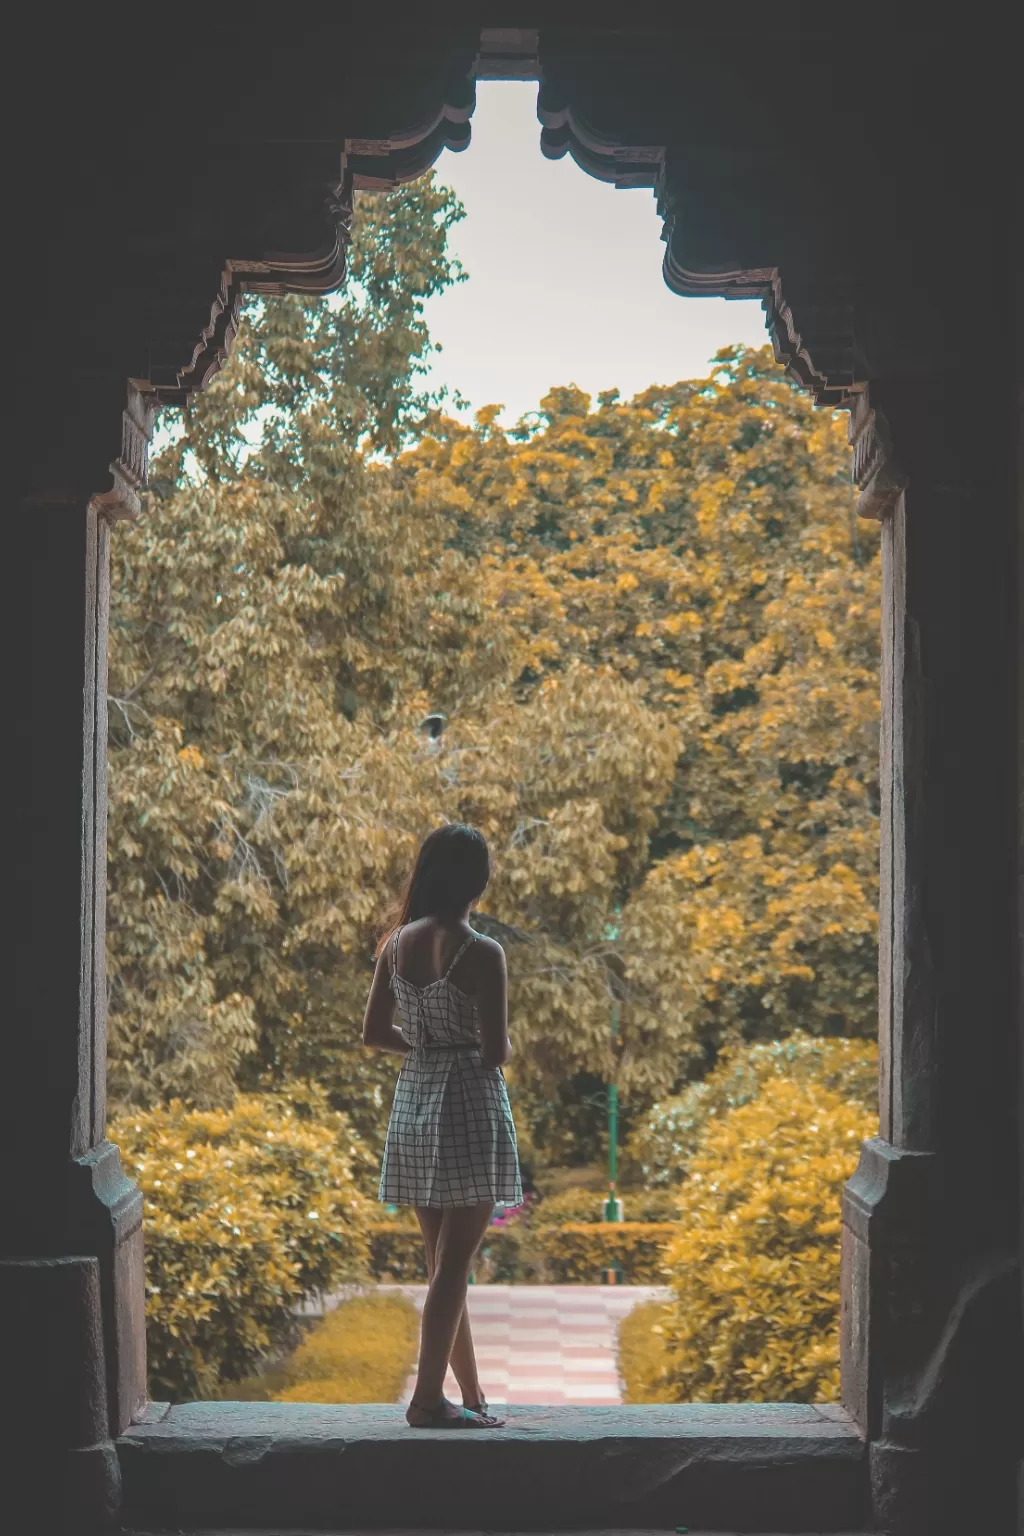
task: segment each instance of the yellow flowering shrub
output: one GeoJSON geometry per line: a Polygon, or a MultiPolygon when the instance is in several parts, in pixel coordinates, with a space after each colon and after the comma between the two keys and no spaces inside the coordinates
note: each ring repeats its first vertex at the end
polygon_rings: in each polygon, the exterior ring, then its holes
{"type": "Polygon", "coordinates": [[[768,1081],[783,1079],[815,1083],[874,1112],[878,1101],[877,1043],[872,1040],[814,1036],[797,1030],[783,1039],[735,1046],[722,1052],[711,1074],[687,1087],[681,1094],[655,1104],[629,1138],[624,1163],[632,1175],[643,1179],[655,1199],[657,1190],[681,1184],[708,1122],[754,1100],[768,1081]]]}
{"type": "Polygon", "coordinates": [[[363,1154],[344,1115],[329,1110],[323,1093],[305,1087],[297,1104],[278,1094],[240,1095],[231,1110],[194,1110],[177,1101],[146,1112],[124,1112],[112,1122],[111,1137],[120,1144],[126,1169],[144,1194],[148,1349],[151,1396],[178,1400],[212,1395],[221,1381],[240,1378],[291,1336],[294,1308],[305,1296],[367,1273],[370,1202],[358,1189],[352,1172],[363,1154]]]}
{"type": "Polygon", "coordinates": [[[807,1401],[835,1399],[839,1383],[838,1335],[840,1203],[842,1187],[856,1166],[861,1142],[878,1128],[876,1115],[817,1083],[771,1075],[755,1099],[707,1123],[678,1196],[679,1226],[665,1256],[674,1295],[656,1322],[647,1321],[648,1343],[639,1340],[645,1320],[639,1317],[625,1333],[620,1361],[629,1401],[807,1401]],[[663,1356],[658,1365],[656,1339],[662,1340],[663,1356]]]}

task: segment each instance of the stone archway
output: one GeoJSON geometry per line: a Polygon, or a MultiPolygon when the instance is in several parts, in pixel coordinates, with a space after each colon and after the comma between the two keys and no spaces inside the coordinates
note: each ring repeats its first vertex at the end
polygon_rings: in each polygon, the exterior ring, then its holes
{"type": "MultiPolygon", "coordinates": [[[[165,208],[156,213],[125,170],[124,126],[105,100],[84,114],[72,62],[58,69],[59,124],[84,123],[96,164],[74,184],[80,209],[96,194],[109,217],[84,256],[87,301],[70,336],[38,316],[28,340],[21,514],[11,537],[22,580],[13,612],[31,656],[14,689],[18,738],[16,867],[25,895],[15,919],[19,1015],[4,1111],[20,1179],[9,1183],[0,1271],[9,1317],[28,1319],[12,1355],[34,1423],[62,1404],[58,1444],[71,1450],[84,1508],[116,1508],[120,1474],[114,1439],[145,1412],[140,1203],[104,1133],[105,568],[109,524],[137,512],[153,407],[202,387],[227,354],[243,292],[326,291],[341,282],[352,189],[407,180],[468,139],[475,78],[540,77],[541,148],[620,185],[651,185],[665,219],[665,278],[677,292],[761,296],[778,358],[825,404],[849,406],[862,513],[885,520],[886,602],[883,694],[882,1125],[848,1191],[844,1212],[844,1404],[868,1446],[874,1512],[896,1530],[939,1532],[977,1512],[949,1469],[965,1457],[1004,1521],[1013,1496],[1011,1373],[1020,1359],[1020,1036],[1015,1007],[1015,670],[1010,365],[999,298],[1009,275],[1008,206],[994,143],[1012,97],[965,82],[965,60],[999,68],[970,38],[891,32],[884,54],[867,38],[762,19],[751,7],[727,27],[653,21],[480,31],[474,24],[302,26],[273,54],[223,28],[176,34],[151,72],[157,103],[186,102],[179,138],[155,135],[167,166],[165,208]],[[946,272],[985,271],[969,326],[951,317],[946,272]],[[53,358],[65,359],[60,432],[41,407],[53,358]],[[853,196],[837,173],[835,144],[856,176],[853,196]]],[[[82,47],[95,68],[132,80],[153,34],[117,38],[100,28],[82,47]]],[[[48,140],[29,181],[47,251],[87,251],[46,203],[48,140]]]]}

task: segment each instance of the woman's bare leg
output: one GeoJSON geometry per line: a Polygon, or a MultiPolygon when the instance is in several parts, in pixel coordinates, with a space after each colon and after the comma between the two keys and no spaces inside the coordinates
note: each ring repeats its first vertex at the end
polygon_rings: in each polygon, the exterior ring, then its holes
{"type": "MultiPolygon", "coordinates": [[[[476,1406],[484,1400],[479,1378],[469,1318],[468,1307],[464,1304],[450,1357],[450,1364],[460,1388],[463,1403],[468,1406],[476,1406]]],[[[435,1264],[435,1254],[442,1223],[442,1211],[430,1208],[415,1208],[424,1241],[426,1253],[428,1281],[433,1279],[435,1264]]]]}
{"type": "Polygon", "coordinates": [[[434,1271],[428,1289],[422,1314],[420,1355],[413,1404],[425,1408],[433,1408],[442,1402],[443,1382],[465,1305],[469,1273],[474,1255],[490,1221],[493,1203],[444,1210],[435,1247],[434,1271]]]}

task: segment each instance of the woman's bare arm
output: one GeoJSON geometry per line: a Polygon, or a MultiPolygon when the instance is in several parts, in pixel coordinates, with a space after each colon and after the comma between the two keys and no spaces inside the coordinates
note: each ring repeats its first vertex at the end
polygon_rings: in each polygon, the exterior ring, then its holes
{"type": "Polygon", "coordinates": [[[476,982],[476,1000],[481,1034],[482,1058],[485,1065],[492,1068],[502,1067],[511,1057],[511,1046],[507,1031],[507,973],[504,951],[498,943],[492,940],[480,940],[476,982]]]}
{"type": "Polygon", "coordinates": [[[386,948],[378,958],[364,1016],[362,1039],[368,1047],[402,1053],[408,1053],[409,1045],[393,1022],[394,1000],[390,985],[390,972],[386,948]]]}

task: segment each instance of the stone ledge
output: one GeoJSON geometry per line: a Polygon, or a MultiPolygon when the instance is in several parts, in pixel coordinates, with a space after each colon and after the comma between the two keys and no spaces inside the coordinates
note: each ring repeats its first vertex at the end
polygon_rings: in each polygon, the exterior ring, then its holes
{"type": "MultiPolygon", "coordinates": [[[[259,1531],[251,1527],[247,1529],[194,1530],[186,1532],[178,1528],[173,1532],[173,1536],[353,1536],[353,1531],[333,1532],[315,1531],[308,1527],[302,1530],[275,1527],[270,1532],[266,1527],[259,1531]]],[[[599,1529],[574,1530],[571,1536],[667,1536],[664,1528],[613,1530],[606,1527],[599,1529]]],[[[789,1533],[768,1532],[744,1533],[730,1531],[689,1528],[688,1536],[789,1536],[789,1533]]],[[[374,1530],[373,1536],[448,1536],[448,1532],[437,1530],[428,1531],[406,1527],[402,1529],[374,1530]]],[[[148,1530],[120,1530],[116,1536],[169,1536],[168,1531],[148,1530]]],[[[871,1533],[850,1531],[841,1533],[804,1533],[804,1536],[871,1536],[871,1533]]],[[[536,1530],[532,1532],[504,1532],[502,1536],[545,1536],[536,1530]]],[[[492,1536],[490,1531],[465,1532],[463,1536],[492,1536]]],[[[546,1536],[564,1536],[563,1533],[549,1531],[546,1536]]]]}
{"type": "Polygon", "coordinates": [[[126,1525],[179,1528],[183,1526],[384,1530],[397,1527],[472,1531],[668,1527],[681,1524],[721,1532],[849,1532],[863,1525],[864,1444],[846,1416],[832,1407],[790,1404],[511,1408],[502,1431],[412,1431],[406,1426],[401,1409],[393,1405],[335,1405],[215,1402],[176,1406],[158,1421],[134,1425],[118,1442],[124,1485],[126,1525]]]}

